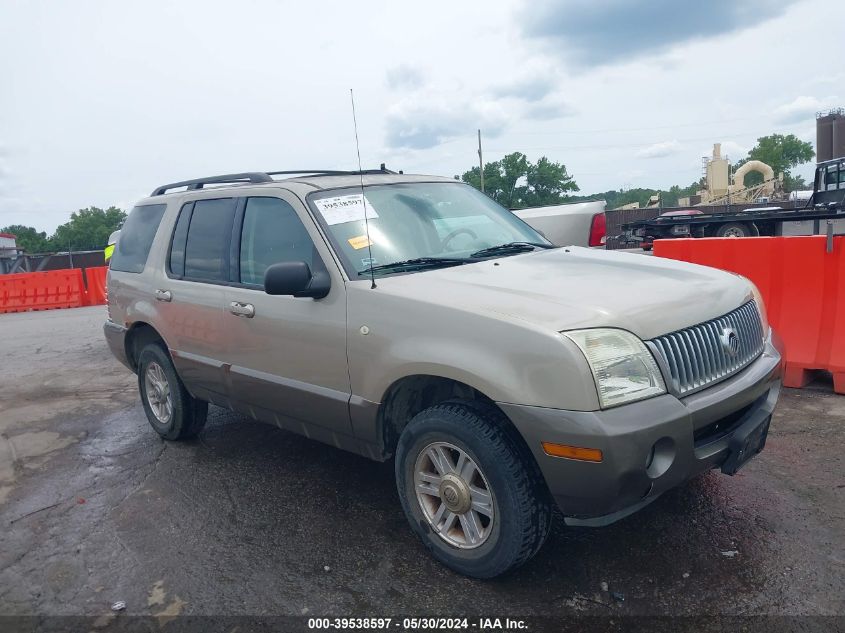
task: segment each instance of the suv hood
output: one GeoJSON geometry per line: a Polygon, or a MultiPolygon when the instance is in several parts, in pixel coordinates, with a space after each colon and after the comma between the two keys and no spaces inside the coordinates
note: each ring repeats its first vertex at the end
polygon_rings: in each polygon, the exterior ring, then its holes
{"type": "Polygon", "coordinates": [[[417,301],[524,322],[556,331],[597,327],[615,327],[628,330],[645,340],[715,318],[733,310],[752,298],[750,283],[742,277],[715,269],[651,256],[570,247],[526,253],[454,267],[377,279],[379,291],[417,301]]]}

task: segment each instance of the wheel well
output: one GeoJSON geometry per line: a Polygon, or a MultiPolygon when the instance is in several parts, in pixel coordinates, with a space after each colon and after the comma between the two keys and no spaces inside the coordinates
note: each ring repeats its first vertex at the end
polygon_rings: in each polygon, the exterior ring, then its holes
{"type": "Polygon", "coordinates": [[[137,372],[137,362],[141,351],[149,344],[158,341],[166,346],[162,337],[152,326],[146,323],[141,322],[133,324],[127,333],[125,339],[125,346],[126,356],[133,370],[137,372]]]}
{"type": "Polygon", "coordinates": [[[394,454],[401,432],[414,416],[425,409],[445,401],[457,399],[482,402],[496,407],[492,400],[481,392],[466,384],[452,379],[429,375],[413,375],[398,380],[389,387],[383,398],[378,414],[378,424],[382,434],[384,455],[388,457],[394,454]]]}

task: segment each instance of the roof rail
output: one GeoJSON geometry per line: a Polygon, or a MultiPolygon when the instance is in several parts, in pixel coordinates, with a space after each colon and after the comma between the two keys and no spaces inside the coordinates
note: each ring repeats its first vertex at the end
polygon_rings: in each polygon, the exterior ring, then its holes
{"type": "Polygon", "coordinates": [[[265,172],[270,176],[277,175],[304,175],[325,176],[348,175],[366,175],[389,174],[396,174],[392,171],[383,169],[371,169],[367,170],[356,171],[332,170],[294,170],[272,171],[265,172]]]}
{"type": "Polygon", "coordinates": [[[294,170],[272,171],[265,172],[269,175],[303,175],[307,174],[319,176],[350,175],[369,175],[388,174],[386,175],[396,174],[397,172],[387,169],[383,162],[378,169],[358,170],[349,171],[343,170],[326,170],[322,169],[308,170],[294,170]]]}
{"type": "Polygon", "coordinates": [[[244,183],[259,183],[272,182],[273,180],[268,174],[261,172],[245,172],[247,173],[230,174],[189,180],[166,184],[156,188],[150,196],[156,196],[165,194],[168,190],[183,187],[187,187],[188,191],[202,189],[205,184],[211,184],[244,183]]]}
{"type": "Polygon", "coordinates": [[[151,197],[165,194],[168,190],[177,188],[186,187],[188,191],[202,189],[205,184],[226,184],[249,183],[258,184],[262,183],[273,182],[273,175],[308,175],[321,176],[394,174],[398,173],[386,168],[383,162],[378,169],[355,171],[329,170],[320,169],[310,170],[290,170],[259,172],[248,172],[208,177],[177,182],[159,186],[152,192],[151,197]]]}

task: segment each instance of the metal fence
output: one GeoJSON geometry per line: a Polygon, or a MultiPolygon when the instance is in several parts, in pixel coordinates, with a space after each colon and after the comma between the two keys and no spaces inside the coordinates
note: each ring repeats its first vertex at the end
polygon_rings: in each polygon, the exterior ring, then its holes
{"type": "Polygon", "coordinates": [[[83,268],[101,267],[105,265],[104,253],[101,249],[97,251],[89,251],[53,254],[35,254],[31,255],[23,254],[14,257],[0,258],[0,274],[7,274],[83,268]]]}

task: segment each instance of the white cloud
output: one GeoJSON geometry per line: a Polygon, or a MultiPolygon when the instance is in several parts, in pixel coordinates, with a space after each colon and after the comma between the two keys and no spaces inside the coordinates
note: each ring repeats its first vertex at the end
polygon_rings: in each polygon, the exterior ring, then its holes
{"type": "Polygon", "coordinates": [[[472,136],[478,129],[482,129],[486,137],[496,137],[501,133],[510,118],[498,101],[475,99],[453,95],[449,97],[445,95],[429,96],[414,95],[397,102],[389,108],[386,117],[386,143],[390,149],[426,149],[434,147],[446,140],[461,136],[472,136]]]}
{"type": "Polygon", "coordinates": [[[491,92],[496,97],[506,97],[518,99],[530,102],[536,102],[541,100],[552,92],[555,87],[555,81],[553,77],[546,73],[543,74],[525,75],[509,83],[495,87],[491,92]]]}
{"type": "Polygon", "coordinates": [[[723,142],[722,143],[721,151],[722,155],[728,157],[732,162],[736,162],[736,161],[746,157],[751,148],[751,147],[729,140],[723,142]]]}
{"type": "Polygon", "coordinates": [[[835,96],[831,96],[820,99],[812,96],[798,96],[791,102],[778,106],[774,111],[774,117],[777,122],[788,124],[803,122],[814,119],[817,112],[824,111],[834,106],[839,98],[835,96]]]}
{"type": "Polygon", "coordinates": [[[522,114],[525,118],[540,121],[546,121],[574,116],[578,112],[576,108],[569,103],[559,98],[554,98],[550,99],[545,99],[539,102],[529,104],[524,109],[522,114]]]}
{"type": "Polygon", "coordinates": [[[819,86],[826,85],[841,86],[845,81],[845,73],[834,73],[836,74],[822,75],[810,78],[805,84],[809,86],[819,86]]]}
{"type": "Polygon", "coordinates": [[[425,83],[425,77],[423,71],[418,67],[407,64],[401,64],[387,70],[385,74],[388,87],[392,90],[412,90],[420,88],[425,83]]]}
{"type": "Polygon", "coordinates": [[[635,157],[640,158],[650,159],[657,158],[661,158],[676,154],[683,150],[683,146],[676,140],[671,140],[652,144],[643,148],[636,152],[635,157]]]}

